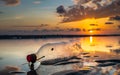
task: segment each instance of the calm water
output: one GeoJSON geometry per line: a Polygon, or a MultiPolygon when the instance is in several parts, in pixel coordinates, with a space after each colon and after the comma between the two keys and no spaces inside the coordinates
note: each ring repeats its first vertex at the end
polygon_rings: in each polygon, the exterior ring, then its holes
{"type": "MultiPolygon", "coordinates": [[[[108,59],[120,59],[120,54],[119,56],[120,50],[120,36],[102,37],[94,37],[90,36],[90,37],[70,38],[66,38],[42,39],[31,39],[27,40],[22,39],[12,40],[0,40],[0,68],[1,72],[5,70],[16,70],[29,71],[28,65],[21,65],[27,62],[26,59],[26,57],[28,54],[35,53],[37,54],[38,58],[42,56],[46,56],[45,57],[43,60],[39,60],[42,61],[52,59],[68,57],[72,56],[76,56],[84,59],[82,65],[83,66],[96,66],[97,64],[98,63],[94,62],[95,60],[108,59]],[[89,54],[87,55],[81,55],[79,54],[84,52],[86,52],[89,54]],[[54,51],[50,51],[48,50],[52,48],[54,48],[54,51]],[[50,45],[47,43],[51,43],[50,45]],[[44,48],[39,48],[42,47],[44,48]]],[[[36,70],[39,74],[40,75],[58,75],[57,72],[59,72],[67,70],[76,70],[80,69],[81,65],[81,63],[76,63],[72,64],[55,66],[51,65],[47,66],[43,65],[39,66],[39,62],[37,62],[36,66],[37,70],[36,70]],[[56,71],[56,74],[52,74],[55,73],[56,71]]],[[[112,71],[114,71],[113,66],[109,66],[109,68],[105,67],[104,69],[106,69],[106,68],[111,70],[111,75],[112,75],[112,71]]],[[[97,74],[95,75],[101,75],[99,74],[95,73],[97,74]]],[[[89,73],[88,75],[90,75],[89,73]]],[[[105,75],[107,75],[106,73],[105,75]]]]}

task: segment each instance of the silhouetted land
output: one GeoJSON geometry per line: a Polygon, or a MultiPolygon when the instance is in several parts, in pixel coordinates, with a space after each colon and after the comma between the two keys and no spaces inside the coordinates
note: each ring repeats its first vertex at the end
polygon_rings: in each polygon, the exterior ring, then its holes
{"type": "Polygon", "coordinates": [[[107,36],[105,37],[114,36],[120,36],[120,34],[111,34],[107,35],[0,35],[0,39],[36,39],[43,38],[41,39],[48,38],[68,38],[81,37],[87,37],[91,36],[96,37],[102,37],[107,36]]]}

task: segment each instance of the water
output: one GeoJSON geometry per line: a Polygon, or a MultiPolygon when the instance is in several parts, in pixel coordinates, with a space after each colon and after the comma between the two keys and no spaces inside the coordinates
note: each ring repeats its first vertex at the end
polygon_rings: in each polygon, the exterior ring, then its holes
{"type": "MultiPolygon", "coordinates": [[[[95,66],[95,67],[93,68],[89,67],[86,68],[94,69],[93,71],[98,70],[100,71],[96,73],[96,75],[100,75],[100,72],[104,72],[105,75],[107,75],[107,71],[111,71],[109,75],[113,75],[112,74],[115,70],[114,66],[102,67],[96,67],[97,64],[98,65],[99,64],[93,61],[98,60],[105,59],[103,60],[110,59],[120,59],[120,36],[102,37],[95,37],[91,36],[89,37],[71,38],[67,38],[41,39],[28,39],[6,40],[0,40],[0,73],[4,71],[8,70],[7,72],[12,70],[23,71],[29,71],[28,65],[21,65],[27,62],[26,60],[26,56],[29,54],[34,53],[36,54],[38,58],[42,56],[46,56],[44,57],[46,58],[39,60],[40,62],[53,59],[69,57],[74,56],[81,58],[83,63],[74,63],[63,65],[56,65],[58,66],[52,65],[41,65],[39,66],[40,63],[38,61],[36,64],[36,70],[39,75],[60,75],[57,73],[61,72],[62,73],[66,73],[61,71],[71,72],[80,70],[82,68],[83,70],[83,66],[95,66]],[[89,53],[85,55],[80,54],[81,53],[89,53]],[[53,49],[53,50],[50,49],[54,48],[53,49]],[[96,69],[94,68],[98,68],[96,69]]],[[[75,59],[71,60],[68,61],[70,61],[77,60],[75,59]]],[[[88,75],[90,75],[89,73],[88,75]]]]}

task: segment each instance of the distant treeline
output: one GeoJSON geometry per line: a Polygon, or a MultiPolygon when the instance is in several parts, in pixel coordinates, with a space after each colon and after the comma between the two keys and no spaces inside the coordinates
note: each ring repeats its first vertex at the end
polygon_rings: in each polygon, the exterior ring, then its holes
{"type": "Polygon", "coordinates": [[[67,38],[80,37],[87,37],[91,36],[95,37],[93,36],[97,37],[110,36],[120,36],[120,34],[113,34],[111,35],[0,35],[0,39],[35,39],[44,38],[42,39],[47,38],[67,38]]]}

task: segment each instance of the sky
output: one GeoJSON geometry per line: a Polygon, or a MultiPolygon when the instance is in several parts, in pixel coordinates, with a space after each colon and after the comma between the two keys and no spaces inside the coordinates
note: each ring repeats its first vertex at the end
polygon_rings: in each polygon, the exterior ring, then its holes
{"type": "Polygon", "coordinates": [[[47,34],[73,34],[77,35],[84,34],[84,35],[91,34],[91,35],[96,34],[120,34],[120,9],[120,0],[0,0],[0,34],[17,34],[17,33],[21,34],[25,33],[24,34],[32,33],[30,34],[42,34],[40,35],[47,34]]]}

